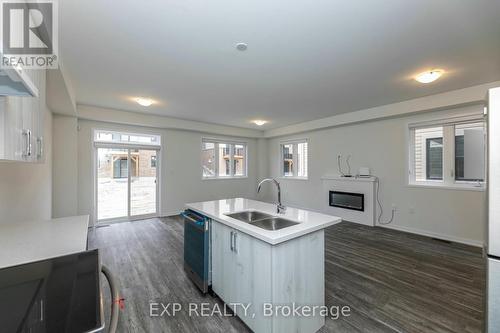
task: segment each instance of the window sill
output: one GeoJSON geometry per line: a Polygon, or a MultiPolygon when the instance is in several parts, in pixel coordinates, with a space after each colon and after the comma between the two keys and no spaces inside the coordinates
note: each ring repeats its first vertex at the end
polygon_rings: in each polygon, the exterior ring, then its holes
{"type": "Polygon", "coordinates": [[[420,183],[410,183],[406,186],[412,188],[424,188],[435,189],[450,190],[469,191],[473,191],[482,192],[486,191],[486,187],[484,183],[483,186],[477,186],[470,184],[453,184],[453,185],[437,183],[427,182],[422,182],[420,183]]]}
{"type": "Polygon", "coordinates": [[[278,178],[281,178],[279,179],[286,180],[298,180],[307,181],[308,179],[308,177],[288,177],[282,176],[278,178]]]}
{"type": "Polygon", "coordinates": [[[202,180],[208,180],[206,181],[217,180],[229,180],[246,179],[249,177],[247,176],[234,176],[230,177],[202,177],[202,180]]]}

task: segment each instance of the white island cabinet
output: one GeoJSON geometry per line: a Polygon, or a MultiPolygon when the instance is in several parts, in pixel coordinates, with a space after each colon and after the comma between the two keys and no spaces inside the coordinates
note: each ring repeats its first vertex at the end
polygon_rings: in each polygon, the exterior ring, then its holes
{"type": "Polygon", "coordinates": [[[226,215],[236,212],[254,210],[277,216],[275,205],[241,198],[188,204],[187,207],[211,218],[212,289],[235,313],[253,332],[299,332],[303,333],[316,332],[325,324],[319,310],[325,304],[324,285],[324,228],[339,222],[340,218],[289,207],[285,214],[278,214],[283,218],[298,222],[298,224],[274,231],[267,230],[232,218],[226,215]],[[294,307],[299,308],[299,315],[293,313],[294,307]],[[316,306],[316,314],[310,312],[316,306]]]}
{"type": "Polygon", "coordinates": [[[272,301],[272,284],[271,261],[272,251],[270,245],[215,221],[212,224],[212,289],[254,332],[272,332],[272,320],[264,320],[261,309],[255,308],[272,301]],[[246,310],[247,304],[252,305],[246,310]]]}

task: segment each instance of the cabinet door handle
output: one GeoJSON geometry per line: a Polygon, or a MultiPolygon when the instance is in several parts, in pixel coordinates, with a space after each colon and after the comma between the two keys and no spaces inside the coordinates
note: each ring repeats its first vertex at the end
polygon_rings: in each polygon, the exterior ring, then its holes
{"type": "Polygon", "coordinates": [[[24,129],[22,133],[24,137],[25,136],[26,139],[25,144],[25,151],[23,155],[26,157],[30,157],[32,154],[31,134],[31,130],[27,129],[25,131],[24,129]]]}
{"type": "Polygon", "coordinates": [[[28,150],[27,148],[28,153],[27,154],[29,157],[32,156],[32,140],[31,136],[32,134],[31,130],[28,130],[28,150]]]}
{"type": "Polygon", "coordinates": [[[24,145],[22,153],[23,158],[24,157],[26,157],[28,153],[28,131],[26,130],[22,130],[22,134],[24,141],[24,145]]]}
{"type": "Polygon", "coordinates": [[[37,147],[38,151],[37,154],[37,158],[42,158],[43,154],[43,137],[38,137],[37,140],[37,147]]]}
{"type": "Polygon", "coordinates": [[[233,251],[236,253],[238,253],[237,246],[237,233],[235,232],[234,231],[233,242],[234,240],[233,251]]]}
{"type": "Polygon", "coordinates": [[[234,250],[233,245],[233,239],[234,233],[235,232],[231,231],[230,236],[230,248],[232,252],[234,250]]]}

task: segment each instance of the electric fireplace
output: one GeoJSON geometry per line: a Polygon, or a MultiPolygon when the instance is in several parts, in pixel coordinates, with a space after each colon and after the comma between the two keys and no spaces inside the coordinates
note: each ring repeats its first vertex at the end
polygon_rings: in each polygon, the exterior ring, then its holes
{"type": "Polygon", "coordinates": [[[359,193],[336,191],[329,191],[329,205],[333,207],[343,208],[346,209],[360,211],[364,211],[364,194],[359,193]]]}

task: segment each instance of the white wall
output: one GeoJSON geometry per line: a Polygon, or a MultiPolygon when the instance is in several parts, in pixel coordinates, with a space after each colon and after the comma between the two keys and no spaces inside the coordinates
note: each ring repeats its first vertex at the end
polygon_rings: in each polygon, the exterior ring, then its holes
{"type": "Polygon", "coordinates": [[[37,164],[18,162],[0,162],[0,223],[11,221],[17,222],[38,219],[51,219],[52,197],[52,114],[48,109],[45,109],[44,130],[44,145],[46,157],[44,163],[37,164]]]}
{"type": "Polygon", "coordinates": [[[77,215],[78,211],[78,151],[77,118],[68,116],[54,115],[53,120],[53,190],[52,194],[53,202],[53,218],[77,215]]]}
{"type": "MultiPolygon", "coordinates": [[[[264,131],[264,137],[270,138],[294,134],[304,132],[363,122],[385,119],[401,116],[407,116],[452,108],[461,107],[485,102],[488,89],[500,86],[500,81],[493,82],[447,92],[399,102],[351,112],[335,112],[339,114],[325,118],[313,120],[297,124],[268,130],[264,131]]],[[[334,108],[337,106],[333,105],[330,107],[334,108]]]]}
{"type": "MultiPolygon", "coordinates": [[[[202,137],[219,138],[226,138],[222,136],[182,130],[160,129],[145,127],[131,126],[84,120],[78,120],[78,214],[94,214],[94,202],[93,159],[94,149],[92,143],[92,129],[102,129],[146,133],[153,133],[160,134],[162,138],[160,177],[160,215],[164,216],[178,214],[184,207],[184,203],[199,201],[237,197],[245,197],[254,198],[256,194],[256,186],[259,167],[257,162],[263,159],[258,156],[257,139],[228,138],[248,142],[248,177],[243,179],[213,180],[202,180],[200,154],[202,137]]],[[[267,154],[263,158],[267,158],[267,154]]]]}
{"type": "Polygon", "coordinates": [[[93,155],[91,128],[160,133],[163,138],[163,143],[160,175],[161,179],[161,215],[177,214],[186,202],[239,196],[256,197],[260,200],[274,201],[276,196],[273,186],[264,186],[262,194],[256,195],[255,188],[258,180],[270,176],[279,177],[279,144],[281,140],[308,137],[310,144],[310,177],[308,181],[282,180],[285,204],[317,210],[322,210],[321,175],[336,172],[336,157],[338,153],[353,155],[352,162],[354,171],[360,166],[369,166],[381,180],[381,196],[385,212],[384,219],[388,218],[392,202],[398,206],[394,228],[475,244],[483,243],[485,228],[482,217],[484,201],[484,192],[407,187],[406,145],[407,123],[445,117],[449,114],[463,111],[441,111],[447,108],[469,105],[483,101],[487,90],[498,82],[463,89],[412,100],[344,114],[286,127],[264,131],[233,128],[115,110],[83,106],[78,107],[77,122],[81,130],[76,135],[77,157],[75,158],[74,121],[55,119],[54,127],[63,126],[54,136],[72,138],[57,143],[54,167],[54,188],[54,214],[73,214],[76,188],[77,214],[94,214],[93,155]],[[249,142],[249,175],[248,179],[216,181],[202,181],[200,175],[200,141],[203,136],[199,131],[210,132],[207,137],[224,137],[213,133],[254,138],[245,140],[249,142]],[[66,160],[70,153],[73,161],[68,163],[59,160],[59,156],[66,160]],[[69,198],[64,196],[65,190],[72,193],[69,198]],[[62,170],[65,165],[69,165],[72,170],[62,170]]]}
{"type": "MultiPolygon", "coordinates": [[[[309,139],[309,180],[298,180],[282,179],[283,201],[287,205],[322,211],[324,201],[320,177],[327,174],[337,174],[336,157],[339,153],[345,156],[352,154],[351,162],[353,174],[361,166],[370,167],[373,174],[379,177],[381,183],[380,196],[384,209],[384,220],[389,219],[392,203],[397,206],[396,218],[391,227],[412,232],[478,245],[483,243],[485,235],[485,226],[483,221],[484,203],[484,192],[460,190],[417,188],[408,186],[407,146],[408,124],[425,120],[438,119],[467,112],[482,112],[482,107],[478,106],[453,110],[443,111],[337,127],[270,139],[268,143],[269,168],[271,176],[279,178],[279,143],[284,140],[304,138],[309,139]]],[[[273,192],[271,197],[267,196],[267,200],[274,200],[273,192]]]]}
{"type": "Polygon", "coordinates": [[[194,131],[214,134],[216,135],[241,136],[253,138],[260,138],[265,132],[255,129],[236,127],[211,123],[207,123],[191,120],[187,120],[165,116],[127,111],[79,104],[77,107],[78,118],[84,120],[106,122],[131,126],[141,126],[157,128],[194,131]]]}

